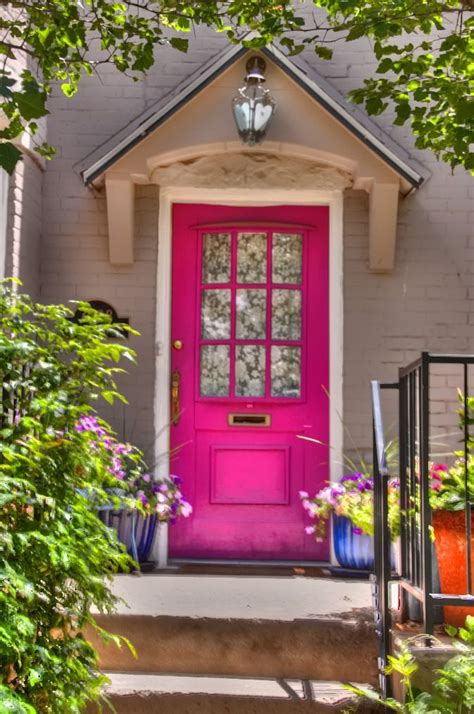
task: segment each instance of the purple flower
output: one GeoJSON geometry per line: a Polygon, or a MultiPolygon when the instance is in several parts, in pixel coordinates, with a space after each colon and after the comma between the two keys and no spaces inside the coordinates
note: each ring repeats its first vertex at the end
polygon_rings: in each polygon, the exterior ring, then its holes
{"type": "Polygon", "coordinates": [[[361,473],[356,473],[352,474],[343,476],[340,480],[340,483],[344,483],[350,481],[358,481],[365,476],[361,473]]]}
{"type": "Polygon", "coordinates": [[[130,453],[131,451],[131,447],[129,444],[117,443],[116,443],[114,447],[115,454],[120,455],[126,455],[130,453]]]}
{"type": "Polygon", "coordinates": [[[354,535],[362,535],[362,529],[358,527],[353,527],[352,531],[354,535]]]}
{"type": "Polygon", "coordinates": [[[137,497],[141,502],[144,505],[148,504],[147,503],[147,498],[145,494],[142,490],[141,490],[137,492],[137,497]]]}
{"type": "Polygon", "coordinates": [[[182,484],[182,480],[180,477],[175,475],[171,475],[170,477],[173,482],[178,486],[182,484]]]}
{"type": "Polygon", "coordinates": [[[75,426],[76,431],[80,433],[85,432],[92,432],[101,437],[106,436],[106,432],[104,428],[100,426],[99,422],[95,416],[90,416],[82,415],[77,422],[75,426]]]}

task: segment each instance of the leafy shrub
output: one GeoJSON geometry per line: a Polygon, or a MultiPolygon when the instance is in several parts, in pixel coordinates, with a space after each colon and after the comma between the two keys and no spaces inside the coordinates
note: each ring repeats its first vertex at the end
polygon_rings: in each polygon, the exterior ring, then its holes
{"type": "Polygon", "coordinates": [[[384,705],[386,710],[395,711],[401,714],[471,714],[474,710],[474,617],[470,616],[466,619],[465,627],[458,630],[452,627],[447,628],[449,634],[460,639],[453,639],[453,644],[457,651],[456,655],[449,659],[443,667],[435,672],[435,678],[430,692],[418,690],[413,684],[413,677],[419,667],[414,656],[406,647],[397,657],[389,656],[389,664],[386,670],[386,674],[398,673],[406,692],[405,702],[402,703],[392,698],[384,699],[375,692],[366,691],[349,685],[346,688],[362,697],[384,705]]]}
{"type": "MultiPolygon", "coordinates": [[[[132,563],[113,531],[98,519],[96,505],[110,501],[110,489],[116,488],[120,458],[126,459],[128,470],[141,470],[141,453],[118,443],[109,427],[92,415],[101,400],[121,399],[114,379],[122,359],[134,360],[134,353],[121,341],[112,342],[110,337],[120,337],[107,316],[93,311],[88,304],[80,304],[81,322],[72,321],[73,313],[68,307],[39,305],[4,284],[0,289],[0,712],[56,714],[83,712],[88,702],[98,698],[105,678],[99,673],[96,652],[81,634],[88,625],[97,628],[105,639],[121,643],[120,639],[99,629],[90,611],[93,606],[100,612],[112,612],[117,602],[110,589],[111,578],[119,569],[127,571],[132,563]],[[97,428],[81,429],[85,419],[92,419],[97,428]],[[102,440],[97,438],[97,429],[104,431],[102,440]]],[[[119,484],[129,495],[131,507],[143,508],[126,479],[119,484]]]]}

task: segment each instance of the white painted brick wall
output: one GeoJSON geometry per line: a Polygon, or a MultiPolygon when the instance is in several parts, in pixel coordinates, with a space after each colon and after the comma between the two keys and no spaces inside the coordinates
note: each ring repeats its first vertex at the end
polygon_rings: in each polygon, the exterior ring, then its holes
{"type": "Polygon", "coordinates": [[[156,285],[158,192],[157,187],[141,187],[137,188],[136,217],[135,262],[132,269],[112,267],[108,260],[107,231],[104,198],[83,187],[78,179],[77,186],[67,190],[69,195],[53,195],[59,202],[46,200],[50,222],[45,221],[45,237],[42,250],[41,296],[47,302],[65,302],[76,299],[100,299],[112,304],[120,317],[129,317],[131,326],[140,332],[140,337],[130,337],[129,343],[139,354],[139,365],[127,367],[129,373],[119,378],[119,385],[129,402],[126,407],[118,403],[113,408],[103,404],[101,411],[112,423],[121,438],[129,440],[144,449],[150,457],[153,452],[153,398],[155,347],[155,306],[156,285]]]}
{"type": "Polygon", "coordinates": [[[39,294],[39,280],[42,215],[42,200],[41,200],[43,172],[39,165],[29,155],[25,155],[18,165],[9,182],[8,211],[6,242],[5,276],[19,278],[23,284],[22,290],[30,294],[33,298],[37,298],[39,294]]]}

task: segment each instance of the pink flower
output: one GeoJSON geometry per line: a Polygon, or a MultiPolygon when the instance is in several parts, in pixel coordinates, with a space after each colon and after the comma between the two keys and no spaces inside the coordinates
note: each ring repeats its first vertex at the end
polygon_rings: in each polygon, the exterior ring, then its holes
{"type": "Polygon", "coordinates": [[[186,518],[188,518],[191,514],[193,510],[191,504],[186,501],[182,501],[181,504],[181,515],[186,518]]]}
{"type": "Polygon", "coordinates": [[[309,493],[306,491],[299,491],[299,497],[302,499],[308,499],[309,497],[309,493]]]}
{"type": "Polygon", "coordinates": [[[305,532],[307,535],[311,535],[314,534],[314,526],[306,526],[305,528],[305,532]]]}

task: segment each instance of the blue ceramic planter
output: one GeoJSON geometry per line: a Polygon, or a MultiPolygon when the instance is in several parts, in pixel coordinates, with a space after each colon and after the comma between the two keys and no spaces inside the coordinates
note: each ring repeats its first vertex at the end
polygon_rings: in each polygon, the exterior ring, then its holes
{"type": "Polygon", "coordinates": [[[337,516],[333,514],[332,525],[333,523],[333,540],[335,555],[340,566],[347,569],[368,571],[372,572],[374,568],[374,546],[373,537],[365,534],[357,535],[354,531],[354,527],[352,523],[348,518],[341,516],[337,516]]]}
{"type": "MultiPolygon", "coordinates": [[[[106,526],[116,529],[119,540],[126,546],[128,552],[136,562],[142,565],[148,562],[156,534],[158,522],[156,515],[150,515],[144,516],[135,510],[130,511],[124,506],[123,508],[116,505],[109,504],[99,507],[99,516],[106,526]]],[[[117,489],[113,494],[120,497],[124,493],[117,489]]]]}

